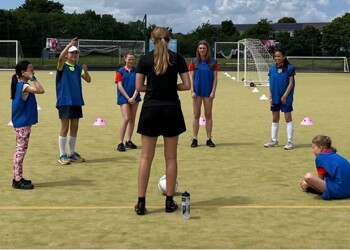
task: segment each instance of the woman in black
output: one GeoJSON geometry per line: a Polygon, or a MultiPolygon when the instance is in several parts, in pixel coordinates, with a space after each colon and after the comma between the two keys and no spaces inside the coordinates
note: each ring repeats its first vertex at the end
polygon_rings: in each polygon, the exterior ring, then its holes
{"type": "Polygon", "coordinates": [[[165,212],[173,212],[179,207],[173,199],[177,175],[177,152],[178,138],[180,134],[186,131],[186,128],[179,98],[177,91],[184,91],[190,89],[190,80],[187,66],[183,57],[174,52],[168,50],[168,44],[171,38],[167,29],[162,27],[156,27],[151,34],[155,49],[144,56],[140,60],[137,68],[136,81],[136,90],[139,92],[146,92],[139,120],[137,132],[141,134],[142,150],[138,174],[138,201],[134,209],[138,215],[142,215],[146,213],[145,202],[145,198],[153,159],[158,136],[162,135],[164,139],[164,154],[166,165],[166,185],[167,195],[165,203],[165,212]],[[177,83],[179,74],[183,83],[177,83]],[[147,84],[144,83],[147,78],[147,84]]]}

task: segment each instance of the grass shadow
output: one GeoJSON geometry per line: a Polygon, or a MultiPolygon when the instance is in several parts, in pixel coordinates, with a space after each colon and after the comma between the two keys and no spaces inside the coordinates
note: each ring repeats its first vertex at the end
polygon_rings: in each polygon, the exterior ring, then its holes
{"type": "Polygon", "coordinates": [[[191,203],[192,206],[201,207],[212,206],[212,207],[231,206],[238,206],[243,205],[252,204],[252,199],[248,197],[240,196],[236,196],[232,197],[220,197],[206,201],[192,202],[191,203]]]}
{"type": "Polygon", "coordinates": [[[56,187],[69,186],[77,186],[79,185],[90,186],[92,185],[94,181],[92,180],[84,180],[77,178],[72,178],[69,180],[55,181],[49,182],[35,183],[35,187],[38,188],[56,187]]]}

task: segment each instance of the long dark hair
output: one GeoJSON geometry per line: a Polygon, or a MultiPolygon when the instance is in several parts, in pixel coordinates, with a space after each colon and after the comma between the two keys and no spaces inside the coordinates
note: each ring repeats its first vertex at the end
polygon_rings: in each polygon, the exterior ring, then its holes
{"type": "Polygon", "coordinates": [[[11,84],[11,99],[14,99],[16,91],[16,86],[18,82],[18,80],[22,75],[22,71],[26,71],[28,67],[29,64],[32,64],[29,61],[25,60],[18,62],[18,63],[15,68],[15,73],[12,77],[11,84]]]}
{"type": "Polygon", "coordinates": [[[285,57],[283,62],[284,66],[288,66],[286,65],[290,64],[286,56],[286,52],[285,50],[281,48],[277,48],[276,50],[275,48],[274,54],[277,52],[281,53],[284,57],[285,57]]]}

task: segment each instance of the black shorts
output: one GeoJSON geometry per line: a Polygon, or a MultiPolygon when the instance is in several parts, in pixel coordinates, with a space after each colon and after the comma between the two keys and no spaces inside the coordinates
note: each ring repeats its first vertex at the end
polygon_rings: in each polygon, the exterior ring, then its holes
{"type": "Polygon", "coordinates": [[[82,110],[82,106],[61,106],[57,108],[58,110],[59,115],[59,119],[76,119],[81,118],[83,117],[82,110]]]}
{"type": "Polygon", "coordinates": [[[137,132],[143,135],[154,137],[162,135],[162,136],[169,137],[177,136],[186,131],[186,128],[181,106],[173,105],[175,106],[158,106],[142,107],[139,120],[137,132]]]}

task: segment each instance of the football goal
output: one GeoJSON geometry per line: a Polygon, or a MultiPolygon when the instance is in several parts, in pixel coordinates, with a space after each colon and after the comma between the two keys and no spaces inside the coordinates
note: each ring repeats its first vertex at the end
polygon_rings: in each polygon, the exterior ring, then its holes
{"type": "Polygon", "coordinates": [[[269,86],[269,81],[268,76],[269,68],[274,62],[273,58],[267,49],[259,39],[245,39],[238,41],[237,66],[237,79],[244,83],[244,86],[269,86]]]}
{"type": "Polygon", "coordinates": [[[319,72],[349,72],[349,68],[348,61],[346,57],[339,57],[333,56],[335,57],[327,56],[287,56],[288,59],[290,63],[294,65],[298,70],[298,71],[319,72]]]}
{"type": "MultiPolygon", "coordinates": [[[[77,45],[80,51],[79,58],[79,64],[87,64],[88,66],[101,67],[99,68],[108,67],[115,67],[119,66],[123,64],[123,56],[130,51],[134,53],[137,58],[145,53],[145,42],[137,40],[99,40],[83,39],[79,39],[77,45]]],[[[57,57],[62,50],[70,41],[69,39],[55,38],[47,38],[46,46],[43,50],[43,58],[47,63],[52,59],[57,57]]]]}
{"type": "Polygon", "coordinates": [[[18,62],[19,58],[23,58],[23,52],[19,41],[15,40],[0,40],[0,70],[13,70],[18,62]]]}

